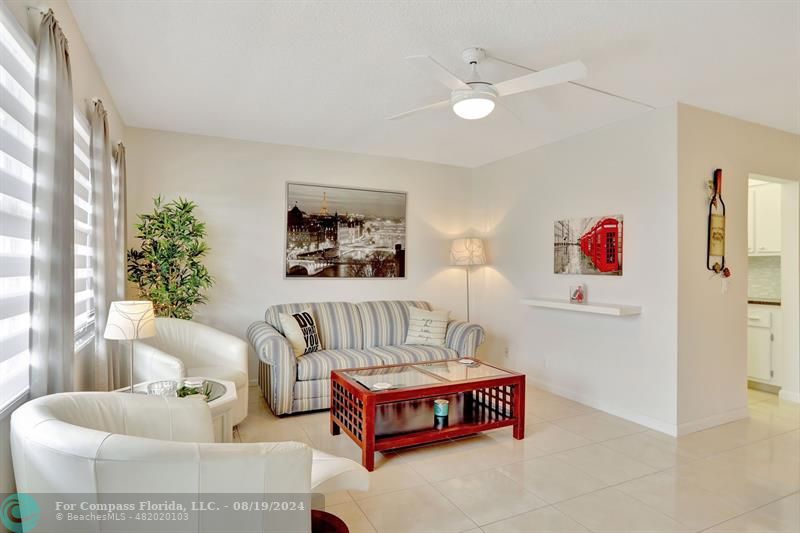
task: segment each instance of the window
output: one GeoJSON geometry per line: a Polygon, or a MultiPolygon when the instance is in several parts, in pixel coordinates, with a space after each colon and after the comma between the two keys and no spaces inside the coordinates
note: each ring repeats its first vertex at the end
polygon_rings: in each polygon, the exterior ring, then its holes
{"type": "Polygon", "coordinates": [[[28,390],[29,379],[30,271],[35,100],[34,95],[35,66],[33,45],[4,6],[0,6],[0,56],[0,411],[28,390]]]}
{"type": "MultiPolygon", "coordinates": [[[[27,391],[29,384],[30,273],[33,175],[35,102],[34,98],[35,58],[34,46],[4,6],[0,5],[0,411],[27,391]]],[[[93,272],[91,263],[92,215],[92,190],[90,177],[89,122],[83,114],[75,110],[74,127],[75,231],[75,350],[86,345],[94,336],[93,272]]]]}
{"type": "Polygon", "coordinates": [[[85,116],[76,108],[74,120],[74,144],[75,206],[74,210],[75,268],[75,343],[76,351],[93,339],[95,310],[93,297],[92,242],[92,190],[90,177],[89,123],[85,116]]]}

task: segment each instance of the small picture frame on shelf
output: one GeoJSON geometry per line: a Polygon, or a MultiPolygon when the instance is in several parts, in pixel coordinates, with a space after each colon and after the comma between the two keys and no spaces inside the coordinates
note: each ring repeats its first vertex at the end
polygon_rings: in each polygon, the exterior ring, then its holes
{"type": "Polygon", "coordinates": [[[586,302],[586,288],[584,284],[578,284],[570,286],[570,303],[574,303],[581,304],[586,302]]]}

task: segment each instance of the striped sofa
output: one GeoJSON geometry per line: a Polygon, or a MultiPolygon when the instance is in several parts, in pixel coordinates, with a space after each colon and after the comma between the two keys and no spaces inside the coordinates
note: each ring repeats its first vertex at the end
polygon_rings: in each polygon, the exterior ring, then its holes
{"type": "Polygon", "coordinates": [[[284,304],[268,307],[264,320],[253,323],[248,329],[248,338],[259,358],[259,385],[274,414],[281,415],[328,408],[330,401],[330,371],[337,369],[446,359],[461,356],[474,356],[478,347],[484,340],[484,330],[478,325],[460,321],[451,321],[448,325],[445,347],[404,345],[409,321],[409,305],[431,310],[430,304],[423,301],[375,301],[358,303],[336,302],[284,304]],[[322,350],[297,358],[282,331],[278,313],[293,313],[306,308],[312,309],[317,324],[322,350]]]}

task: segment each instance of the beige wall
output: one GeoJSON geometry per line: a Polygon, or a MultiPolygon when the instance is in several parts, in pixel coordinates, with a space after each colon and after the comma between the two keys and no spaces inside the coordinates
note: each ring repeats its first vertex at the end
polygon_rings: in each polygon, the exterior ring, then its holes
{"type": "Polygon", "coordinates": [[[474,318],[488,329],[489,341],[482,353],[499,362],[528,373],[528,381],[598,408],[666,432],[676,432],[677,340],[677,254],[677,119],[674,105],[475,169],[473,181],[473,201],[480,228],[488,240],[489,266],[476,270],[474,318]],[[559,219],[616,214],[624,215],[624,275],[620,277],[561,275],[553,274],[553,223],[559,219]],[[567,299],[570,284],[586,283],[590,301],[642,305],[642,316],[614,317],[527,307],[519,302],[522,298],[538,296],[567,299]]]}
{"type": "Polygon", "coordinates": [[[800,274],[800,213],[800,180],[782,182],[782,236],[781,271],[782,329],[782,354],[778,354],[776,376],[780,377],[781,390],[778,395],[783,399],[800,403],[800,274]]]}
{"type": "MultiPolygon", "coordinates": [[[[152,198],[159,194],[170,200],[183,195],[199,204],[198,215],[207,223],[210,251],[206,263],[217,283],[209,292],[209,304],[198,307],[196,319],[243,338],[249,323],[262,319],[267,306],[286,302],[417,298],[431,301],[437,307],[451,310],[455,316],[464,316],[464,271],[448,266],[449,240],[469,230],[469,171],[461,168],[412,161],[133,128],[127,128],[128,175],[136,187],[129,187],[128,208],[130,226],[129,241],[133,246],[135,214],[152,210],[152,198]],[[403,191],[407,192],[407,279],[401,280],[284,279],[284,245],[286,209],[285,187],[287,181],[329,184],[403,191]]],[[[251,379],[256,378],[254,355],[251,359],[251,379]]]]}
{"type": "MultiPolygon", "coordinates": [[[[747,283],[747,195],[749,174],[754,173],[795,181],[800,180],[800,136],[791,134],[682,104],[678,108],[678,229],[679,233],[678,272],[679,301],[678,340],[679,363],[678,418],[683,431],[698,429],[746,415],[747,320],[746,315],[747,283]],[[711,277],[705,266],[707,206],[706,184],[716,167],[723,169],[723,197],[727,208],[726,235],[727,260],[733,271],[725,293],[720,279],[711,277]]],[[[798,303],[784,302],[783,310],[798,324],[798,303]]],[[[798,358],[797,338],[788,344],[798,358]]]]}

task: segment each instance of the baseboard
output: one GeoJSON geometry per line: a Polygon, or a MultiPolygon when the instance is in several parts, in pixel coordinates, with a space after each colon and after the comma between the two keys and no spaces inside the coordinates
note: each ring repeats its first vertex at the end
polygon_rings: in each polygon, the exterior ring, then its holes
{"type": "Polygon", "coordinates": [[[699,431],[749,417],[749,410],[746,406],[744,407],[728,411],[704,418],[679,424],[676,437],[699,431]]]}
{"type": "Polygon", "coordinates": [[[617,406],[612,406],[580,393],[539,379],[528,374],[526,377],[527,381],[539,388],[599,410],[641,425],[653,430],[673,436],[677,436],[678,429],[676,425],[672,424],[621,408],[617,406]]]}
{"type": "Polygon", "coordinates": [[[796,403],[800,403],[800,393],[789,391],[782,389],[779,393],[779,399],[785,401],[796,403]]]}
{"type": "Polygon", "coordinates": [[[753,380],[748,380],[748,388],[751,389],[778,395],[781,389],[781,387],[777,385],[765,383],[759,381],[753,380]]]}

